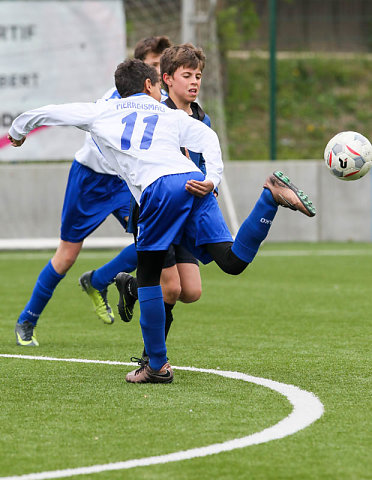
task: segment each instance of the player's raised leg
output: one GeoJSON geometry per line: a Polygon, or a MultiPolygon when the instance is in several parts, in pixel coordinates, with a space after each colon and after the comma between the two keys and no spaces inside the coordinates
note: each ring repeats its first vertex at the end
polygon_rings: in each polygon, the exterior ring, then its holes
{"type": "Polygon", "coordinates": [[[263,191],[250,214],[241,226],[237,234],[231,249],[232,253],[241,260],[248,263],[252,262],[262,242],[267,237],[279,205],[293,210],[297,210],[310,217],[315,216],[315,209],[307,195],[299,189],[280,171],[276,171],[265,180],[263,191]]]}
{"type": "MultiPolygon", "coordinates": [[[[185,238],[186,245],[192,249],[196,249],[195,253],[198,258],[206,263],[213,259],[224,272],[233,275],[237,275],[243,272],[249,263],[253,261],[261,244],[268,234],[279,206],[283,206],[292,210],[298,210],[307,216],[311,217],[315,215],[315,209],[307,195],[293,184],[282,172],[276,171],[267,178],[262,192],[251,212],[240,227],[234,242],[216,200],[210,196],[203,197],[203,204],[194,210],[189,220],[191,226],[188,230],[190,237],[185,238]],[[206,241],[198,246],[195,232],[206,241]],[[209,253],[206,257],[205,250],[209,253]]],[[[187,182],[188,191],[193,190],[194,186],[192,182],[187,182]]]]}

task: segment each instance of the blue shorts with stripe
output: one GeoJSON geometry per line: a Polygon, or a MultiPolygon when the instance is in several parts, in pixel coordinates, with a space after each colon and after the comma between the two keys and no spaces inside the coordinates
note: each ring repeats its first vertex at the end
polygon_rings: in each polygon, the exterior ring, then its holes
{"type": "Polygon", "coordinates": [[[188,193],[185,188],[187,180],[192,179],[203,181],[206,177],[200,172],[191,172],[183,174],[174,174],[161,177],[146,188],[141,195],[138,224],[137,251],[167,250],[171,244],[181,244],[204,264],[211,262],[212,258],[206,251],[205,245],[209,243],[216,243],[228,241],[233,241],[216,199],[212,193],[200,198],[188,193]]]}
{"type": "Polygon", "coordinates": [[[126,183],[118,177],[113,175],[98,173],[74,160],[70,169],[65,195],[64,203],[62,212],[61,235],[61,239],[65,241],[77,243],[82,241],[88,236],[111,214],[115,216],[125,229],[127,220],[123,219],[129,215],[129,206],[131,194],[126,183]]]}

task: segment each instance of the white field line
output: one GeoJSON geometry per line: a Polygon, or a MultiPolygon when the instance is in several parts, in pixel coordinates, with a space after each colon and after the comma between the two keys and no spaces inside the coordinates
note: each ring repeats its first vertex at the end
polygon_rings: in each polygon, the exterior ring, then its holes
{"type": "MultiPolygon", "coordinates": [[[[37,260],[50,259],[54,255],[54,251],[39,251],[31,252],[33,251],[25,252],[19,251],[17,252],[0,252],[0,260],[37,260]]],[[[90,259],[94,259],[113,258],[114,254],[112,251],[103,250],[98,252],[84,251],[80,252],[79,258],[90,259]]],[[[117,253],[119,253],[120,249],[117,249],[117,253]]]]}
{"type": "MultiPolygon", "coordinates": [[[[231,371],[222,371],[215,369],[207,369],[192,367],[175,367],[171,368],[185,371],[207,373],[252,383],[266,387],[277,392],[286,397],[293,407],[292,412],[285,418],[276,424],[261,431],[244,437],[210,445],[161,455],[105,464],[26,474],[18,476],[0,477],[0,480],[42,480],[58,478],[64,478],[72,476],[98,473],[106,471],[124,470],[142,466],[162,464],[211,455],[264,443],[291,435],[307,427],[321,417],[325,411],[323,405],[313,393],[302,390],[298,387],[263,378],[247,375],[243,373],[231,371]]],[[[85,359],[69,359],[37,356],[0,354],[0,357],[22,359],[101,364],[130,366],[136,364],[123,362],[91,360],[85,359]]],[[[129,388],[136,388],[134,385],[129,388]]]]}
{"type": "MultiPolygon", "coordinates": [[[[258,252],[258,256],[263,257],[286,257],[309,256],[350,256],[359,255],[368,256],[372,255],[372,248],[356,249],[330,249],[314,250],[310,249],[292,250],[263,250],[258,252]]],[[[52,257],[54,253],[48,252],[3,252],[0,251],[0,260],[29,260],[48,259],[52,257]]],[[[80,258],[89,259],[111,258],[113,253],[105,250],[97,252],[82,251],[79,256],[80,258]]]]}
{"type": "MultiPolygon", "coordinates": [[[[27,238],[19,239],[0,239],[0,250],[7,250],[11,251],[20,250],[35,250],[50,249],[55,250],[58,246],[60,242],[60,238],[27,238]]],[[[126,234],[121,237],[89,237],[84,240],[84,249],[95,248],[116,248],[121,249],[133,243],[133,238],[131,234],[126,234]]]]}

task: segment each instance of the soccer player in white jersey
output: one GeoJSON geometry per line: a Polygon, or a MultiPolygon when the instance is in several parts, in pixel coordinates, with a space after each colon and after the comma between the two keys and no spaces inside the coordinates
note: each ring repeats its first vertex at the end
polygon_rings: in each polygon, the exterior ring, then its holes
{"type": "Polygon", "coordinates": [[[50,105],[26,112],[15,119],[9,131],[9,139],[14,146],[21,146],[30,130],[42,125],[70,125],[89,131],[111,167],[124,178],[140,206],[137,241],[137,269],[138,295],[141,313],[140,321],[145,347],[149,357],[149,363],[127,374],[126,381],[133,383],[170,383],[173,379],[173,371],[167,360],[164,332],[165,316],[160,277],[165,255],[170,245],[181,243],[205,264],[213,260],[228,274],[240,274],[254,258],[261,243],[267,235],[279,205],[301,212],[310,217],[316,215],[310,199],[281,172],[275,172],[265,181],[263,191],[253,209],[241,226],[234,242],[212,192],[220,183],[223,167],[218,137],[212,130],[201,122],[191,118],[182,110],[172,110],[159,103],[161,97],[159,79],[155,69],[138,60],[128,60],[119,65],[115,73],[115,84],[122,99],[81,104],[50,105]],[[206,164],[206,176],[196,167],[194,163],[180,152],[180,146],[203,153],[206,164]]]}
{"type": "MultiPolygon", "coordinates": [[[[112,213],[126,229],[131,194],[126,184],[117,176],[117,172],[106,162],[88,132],[84,145],[76,154],[70,170],[62,212],[61,237],[59,246],[53,257],[41,271],[33,290],[31,297],[16,321],[15,331],[17,344],[23,346],[39,346],[34,330],[40,316],[58,284],[64,277],[76,260],[86,238],[112,213]]],[[[88,272],[80,278],[80,284],[92,300],[97,315],[106,324],[111,324],[114,320],[113,312],[107,301],[107,287],[121,270],[133,271],[138,261],[134,244],[125,249],[110,262],[94,272],[88,272]]],[[[145,38],[137,43],[134,54],[138,58],[160,70],[159,63],[162,52],[171,45],[169,38],[165,36],[145,38]]],[[[116,88],[112,88],[101,97],[105,99],[120,98],[116,88]]]]}
{"type": "MultiPolygon", "coordinates": [[[[211,127],[210,118],[196,102],[200,89],[202,76],[206,58],[202,49],[191,44],[187,43],[172,46],[166,49],[161,56],[160,63],[161,77],[169,97],[163,102],[170,108],[175,109],[179,108],[185,111],[191,117],[201,121],[211,127]]],[[[188,304],[200,299],[202,288],[198,260],[181,245],[172,245],[168,251],[165,260],[161,276],[161,284],[163,293],[166,319],[165,320],[165,337],[166,341],[173,321],[173,308],[178,300],[188,304]]],[[[130,321],[134,303],[137,299],[137,288],[136,279],[126,272],[122,272],[117,275],[115,282],[120,295],[118,304],[119,314],[124,321],[130,321]]],[[[187,153],[199,169],[205,174],[205,162],[202,154],[188,150],[187,153]]],[[[147,352],[143,350],[141,358],[131,357],[140,364],[148,361],[147,352]]]]}

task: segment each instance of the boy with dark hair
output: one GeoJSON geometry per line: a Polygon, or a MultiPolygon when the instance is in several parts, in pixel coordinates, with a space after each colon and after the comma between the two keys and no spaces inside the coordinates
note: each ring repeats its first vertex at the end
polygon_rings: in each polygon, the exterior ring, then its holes
{"type": "Polygon", "coordinates": [[[115,74],[115,80],[116,86],[121,98],[125,98],[142,91],[143,87],[143,71],[147,71],[147,77],[153,86],[159,83],[159,76],[157,71],[153,68],[145,69],[144,62],[132,62],[130,63],[122,63],[118,65],[115,74]]]}
{"type": "Polygon", "coordinates": [[[159,71],[160,60],[160,56],[166,48],[171,47],[171,42],[167,36],[155,36],[153,37],[146,38],[137,43],[134,52],[134,58],[140,59],[153,66],[159,71]]]}
{"type": "MultiPolygon", "coordinates": [[[[114,215],[124,228],[126,228],[129,213],[130,193],[128,187],[104,159],[88,133],[83,147],[77,152],[71,166],[66,189],[62,213],[60,243],[54,255],[40,273],[28,302],[19,316],[15,326],[16,344],[22,346],[39,346],[34,330],[39,318],[59,283],[63,279],[78,257],[84,241],[110,214],[114,215]]],[[[97,316],[106,324],[112,324],[114,320],[113,312],[107,301],[107,287],[124,267],[128,271],[134,271],[138,260],[134,244],[121,251],[114,259],[95,271],[87,272],[80,277],[79,283],[91,299],[97,316]]],[[[170,46],[169,37],[153,37],[139,41],[136,47],[137,52],[145,62],[158,68],[160,73],[160,57],[162,50],[170,46]]],[[[107,100],[120,97],[116,88],[110,88],[102,98],[107,100]]]]}
{"type": "MultiPolygon", "coordinates": [[[[195,101],[199,93],[200,89],[202,74],[205,64],[205,56],[203,50],[189,43],[167,48],[163,53],[160,60],[161,77],[163,81],[163,85],[169,96],[163,103],[172,109],[182,109],[191,117],[197,119],[210,126],[210,119],[195,101]]],[[[177,300],[190,303],[199,299],[201,295],[201,278],[197,259],[181,245],[172,245],[167,253],[161,275],[166,319],[165,320],[165,338],[166,340],[173,320],[173,309],[177,300]]],[[[131,320],[127,314],[132,312],[134,303],[137,299],[137,285],[136,278],[125,272],[121,272],[116,278],[116,285],[119,292],[119,312],[125,321],[131,320]]],[[[189,151],[187,153],[197,166],[205,173],[205,163],[202,154],[189,151]]],[[[141,358],[132,357],[133,361],[137,360],[139,364],[148,363],[148,357],[145,348],[141,358]]]]}
{"type": "MultiPolygon", "coordinates": [[[[315,215],[315,210],[307,196],[290,182],[282,172],[274,172],[265,182],[263,191],[252,211],[240,228],[234,242],[227,227],[212,191],[220,183],[223,167],[218,137],[213,131],[201,122],[193,120],[183,111],[170,109],[160,103],[160,83],[153,85],[149,66],[144,64],[137,73],[142,77],[143,90],[130,97],[109,102],[99,101],[93,104],[80,103],[47,106],[26,112],[15,119],[9,131],[9,139],[13,146],[21,146],[29,132],[40,125],[71,125],[90,132],[108,162],[127,182],[130,189],[140,206],[138,225],[137,248],[138,263],[137,270],[138,292],[141,314],[140,322],[145,346],[150,359],[149,363],[127,374],[126,381],[133,383],[170,383],[173,379],[173,371],[167,360],[164,332],[165,316],[160,277],[165,255],[170,245],[182,243],[204,263],[214,260],[225,273],[240,274],[253,260],[261,243],[267,235],[279,205],[299,211],[310,217],[315,215]],[[206,163],[206,177],[179,149],[183,146],[202,153],[206,163]]],[[[128,60],[116,71],[127,77],[133,64],[140,60],[128,60]]]]}

